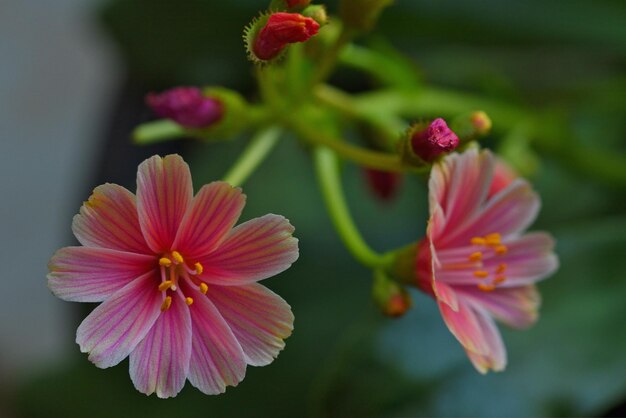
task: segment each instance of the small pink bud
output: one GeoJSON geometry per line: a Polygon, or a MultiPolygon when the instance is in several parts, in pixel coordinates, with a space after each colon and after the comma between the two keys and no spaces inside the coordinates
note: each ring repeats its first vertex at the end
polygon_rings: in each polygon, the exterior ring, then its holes
{"type": "Polygon", "coordinates": [[[265,26],[261,29],[253,43],[253,52],[259,60],[269,60],[276,57],[288,43],[305,42],[318,32],[320,25],[313,19],[297,13],[289,13],[280,12],[271,14],[265,26]]]}
{"type": "Polygon", "coordinates": [[[403,178],[401,174],[392,172],[381,171],[375,169],[365,168],[364,171],[368,185],[374,195],[384,201],[390,201],[395,196],[403,178]]]}
{"type": "Polygon", "coordinates": [[[146,102],[152,109],[157,114],[162,117],[171,119],[184,127],[195,128],[202,128],[210,126],[222,118],[224,110],[221,101],[210,97],[203,96],[201,90],[195,87],[176,87],[158,94],[152,92],[146,96],[146,102]]]}
{"type": "Polygon", "coordinates": [[[425,129],[412,132],[410,140],[413,153],[422,159],[427,162],[431,162],[441,154],[453,151],[459,145],[459,138],[447,125],[445,121],[441,118],[437,118],[425,129]]]}

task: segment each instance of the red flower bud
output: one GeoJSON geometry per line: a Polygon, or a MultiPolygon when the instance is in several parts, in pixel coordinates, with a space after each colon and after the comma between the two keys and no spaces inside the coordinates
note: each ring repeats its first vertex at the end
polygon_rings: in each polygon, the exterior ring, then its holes
{"type": "Polygon", "coordinates": [[[177,87],[158,94],[152,93],[146,96],[146,102],[152,109],[157,114],[162,117],[171,119],[184,127],[195,128],[201,128],[210,126],[222,118],[224,109],[221,102],[213,98],[203,96],[200,89],[193,87],[177,87]]]}
{"type": "Polygon", "coordinates": [[[276,57],[287,44],[307,41],[318,32],[320,25],[313,19],[297,13],[288,13],[280,12],[271,14],[266,24],[259,32],[253,44],[253,52],[259,60],[269,60],[276,57]]]}
{"type": "Polygon", "coordinates": [[[379,198],[384,201],[390,201],[395,195],[401,183],[403,178],[401,174],[392,172],[380,171],[375,169],[365,168],[364,171],[370,190],[379,198]]]}
{"type": "Polygon", "coordinates": [[[449,129],[446,123],[443,119],[439,118],[433,121],[427,128],[413,132],[410,138],[412,151],[423,160],[427,162],[432,162],[438,156],[444,153],[453,151],[459,144],[459,138],[453,131],[449,129]]]}

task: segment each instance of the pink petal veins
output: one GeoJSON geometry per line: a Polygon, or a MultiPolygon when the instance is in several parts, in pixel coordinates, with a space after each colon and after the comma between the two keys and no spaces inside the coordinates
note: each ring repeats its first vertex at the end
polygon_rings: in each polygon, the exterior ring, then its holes
{"type": "Polygon", "coordinates": [[[254,283],[243,286],[220,286],[210,285],[207,293],[230,327],[242,347],[247,363],[254,366],[263,366],[272,362],[285,345],[284,340],[291,335],[294,317],[288,304],[280,297],[262,285],[254,283]]]}
{"type": "Polygon", "coordinates": [[[192,200],[193,190],[191,176],[188,166],[179,155],[169,155],[165,157],[154,156],[141,163],[138,169],[137,180],[137,205],[141,229],[150,249],[157,254],[170,250],[181,222],[192,200]]]}
{"type": "Polygon", "coordinates": [[[234,228],[219,248],[201,260],[201,262],[205,268],[202,279],[212,283],[224,285],[240,285],[250,283],[273,276],[287,269],[298,257],[298,240],[292,236],[294,229],[287,219],[281,216],[270,214],[246,222],[234,228]]]}
{"type": "Polygon", "coordinates": [[[188,376],[191,353],[192,326],[189,310],[183,298],[179,292],[168,310],[162,312],[151,329],[142,341],[130,354],[130,375],[136,389],[147,395],[154,393],[160,398],[166,398],[176,396],[182,389],[188,376]]]}
{"type": "Polygon", "coordinates": [[[81,244],[87,247],[98,247],[145,254],[151,253],[141,232],[137,212],[135,195],[123,187],[115,184],[105,184],[95,188],[92,194],[80,209],[80,213],[74,217],[72,228],[75,235],[81,244]]]}
{"type": "Polygon", "coordinates": [[[157,279],[153,273],[148,273],[132,281],[100,305],[82,322],[77,331],[76,341],[79,345],[82,352],[89,352],[89,358],[97,367],[104,368],[114,366],[128,356],[143,339],[151,328],[161,312],[162,294],[156,290],[157,279]]]}
{"type": "Polygon", "coordinates": [[[101,302],[128,284],[133,280],[154,269],[154,258],[150,256],[100,248],[78,247],[66,247],[57,251],[49,262],[48,286],[55,295],[63,300],[83,302],[101,302]]]}

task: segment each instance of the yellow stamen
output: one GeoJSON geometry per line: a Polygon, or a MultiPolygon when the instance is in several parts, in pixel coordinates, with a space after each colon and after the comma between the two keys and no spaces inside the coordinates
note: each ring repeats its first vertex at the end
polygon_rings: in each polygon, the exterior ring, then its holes
{"type": "Polygon", "coordinates": [[[486,271],[482,271],[478,270],[473,272],[473,275],[478,278],[487,278],[489,275],[490,274],[486,271]]]}
{"type": "Polygon", "coordinates": [[[166,296],[164,300],[161,307],[161,311],[163,312],[167,311],[170,307],[171,306],[172,300],[171,296],[166,296]]]}
{"type": "Polygon", "coordinates": [[[473,237],[470,241],[471,244],[474,245],[485,245],[486,243],[486,242],[485,238],[479,237],[473,237]]]}
{"type": "Polygon", "coordinates": [[[172,264],[172,261],[168,258],[164,257],[159,259],[159,263],[161,266],[168,267],[172,264]]]}
{"type": "Polygon", "coordinates": [[[194,301],[193,298],[189,297],[188,296],[185,300],[185,301],[188,306],[192,305],[194,301]]]}
{"type": "Polygon", "coordinates": [[[496,274],[500,274],[504,272],[505,271],[507,267],[506,263],[500,263],[496,269],[496,274]]]}
{"type": "Polygon", "coordinates": [[[204,294],[206,294],[208,290],[208,286],[205,282],[201,283],[199,287],[200,287],[201,292],[204,294]]]}
{"type": "Polygon", "coordinates": [[[482,253],[479,251],[475,252],[474,252],[469,256],[469,260],[475,262],[482,260],[482,253]]]}
{"type": "Polygon", "coordinates": [[[497,276],[494,280],[494,284],[500,284],[506,281],[506,276],[497,276]]]}
{"type": "Polygon", "coordinates": [[[201,263],[197,262],[196,262],[194,266],[195,268],[196,274],[202,274],[203,270],[203,267],[201,263]]]}
{"type": "Polygon", "coordinates": [[[505,245],[497,245],[494,249],[495,253],[499,255],[503,255],[507,253],[508,249],[505,245]]]}
{"type": "Polygon", "coordinates": [[[183,262],[184,260],[182,256],[179,252],[175,251],[173,251],[172,254],[172,256],[177,264],[179,264],[183,262]]]}
{"type": "Polygon", "coordinates": [[[476,286],[481,290],[487,292],[489,292],[495,290],[495,285],[491,284],[488,284],[480,283],[476,286]]]}
{"type": "MultiPolygon", "coordinates": [[[[158,287],[159,291],[164,291],[170,288],[174,285],[173,281],[169,280],[162,282],[158,287]]],[[[174,288],[173,290],[175,290],[174,288]]]]}
{"type": "Polygon", "coordinates": [[[492,246],[499,245],[501,241],[501,237],[499,233],[492,233],[494,234],[489,234],[485,237],[486,241],[486,244],[492,246]]]}

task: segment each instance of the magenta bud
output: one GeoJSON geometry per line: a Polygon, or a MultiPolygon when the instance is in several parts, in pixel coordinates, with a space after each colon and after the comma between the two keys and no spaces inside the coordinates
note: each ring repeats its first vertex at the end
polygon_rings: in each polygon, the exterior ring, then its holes
{"type": "Polygon", "coordinates": [[[165,91],[161,93],[151,93],[146,96],[146,102],[156,114],[162,117],[170,119],[185,127],[192,128],[205,128],[217,122],[222,118],[224,110],[222,102],[214,98],[204,96],[199,88],[193,87],[177,87],[165,91]]]}
{"type": "Polygon", "coordinates": [[[431,122],[429,126],[424,129],[418,130],[411,130],[413,131],[410,137],[411,147],[414,154],[427,162],[431,162],[441,154],[453,151],[459,145],[459,138],[447,125],[445,121],[440,117],[431,122]]]}

